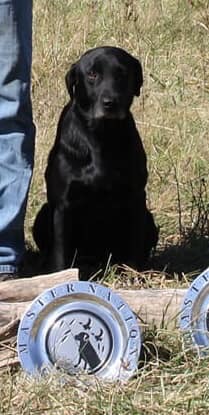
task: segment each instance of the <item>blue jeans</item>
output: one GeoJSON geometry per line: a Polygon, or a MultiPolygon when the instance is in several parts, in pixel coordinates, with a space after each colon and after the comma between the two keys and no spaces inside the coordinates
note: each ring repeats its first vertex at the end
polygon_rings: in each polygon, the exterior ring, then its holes
{"type": "Polygon", "coordinates": [[[5,272],[16,272],[23,255],[25,249],[24,238],[24,222],[28,192],[32,174],[34,154],[34,143],[35,129],[32,118],[32,113],[30,93],[31,66],[32,52],[32,0],[0,0],[0,273],[5,272]]]}

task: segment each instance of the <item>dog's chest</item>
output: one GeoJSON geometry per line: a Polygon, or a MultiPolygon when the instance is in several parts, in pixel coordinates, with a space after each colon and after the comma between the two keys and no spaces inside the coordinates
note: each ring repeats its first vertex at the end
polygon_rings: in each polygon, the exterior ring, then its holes
{"type": "Polygon", "coordinates": [[[131,178],[131,158],[129,149],[122,146],[120,147],[117,145],[110,145],[106,144],[98,146],[91,152],[90,162],[84,170],[84,180],[86,178],[90,186],[100,189],[102,188],[106,190],[113,191],[117,188],[127,186],[130,184],[131,178]]]}

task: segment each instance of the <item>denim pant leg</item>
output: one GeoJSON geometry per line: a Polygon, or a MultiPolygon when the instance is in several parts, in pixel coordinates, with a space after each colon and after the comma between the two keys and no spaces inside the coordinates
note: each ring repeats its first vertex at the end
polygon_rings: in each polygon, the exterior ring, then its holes
{"type": "Polygon", "coordinates": [[[30,94],[31,61],[32,49],[32,0],[0,0],[0,272],[16,272],[24,251],[24,221],[28,192],[32,174],[34,153],[34,141],[35,129],[32,119],[32,112],[30,94]]]}

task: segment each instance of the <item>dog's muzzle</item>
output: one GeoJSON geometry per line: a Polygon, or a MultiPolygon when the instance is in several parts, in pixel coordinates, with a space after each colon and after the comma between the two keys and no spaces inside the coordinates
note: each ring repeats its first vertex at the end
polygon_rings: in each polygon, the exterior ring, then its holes
{"type": "Polygon", "coordinates": [[[125,118],[126,115],[124,110],[122,109],[118,99],[111,97],[106,96],[102,98],[101,98],[100,102],[97,105],[95,109],[95,118],[97,119],[101,118],[110,119],[121,119],[125,118]]]}

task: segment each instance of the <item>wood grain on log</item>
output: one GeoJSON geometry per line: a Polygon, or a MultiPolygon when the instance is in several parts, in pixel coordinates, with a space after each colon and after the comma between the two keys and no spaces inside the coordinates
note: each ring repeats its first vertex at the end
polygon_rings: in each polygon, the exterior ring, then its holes
{"type": "Polygon", "coordinates": [[[116,291],[128,304],[133,311],[137,314],[142,323],[149,326],[154,325],[158,328],[163,326],[164,327],[175,327],[178,323],[179,315],[181,308],[182,302],[187,290],[183,289],[152,289],[130,290],[126,290],[122,289],[116,291]]]}
{"type": "Polygon", "coordinates": [[[30,278],[23,278],[9,281],[9,280],[0,283],[0,301],[6,301],[8,302],[15,301],[19,302],[24,301],[28,301],[32,300],[37,296],[47,289],[63,282],[68,281],[78,280],[79,271],[75,268],[76,269],[68,269],[58,272],[50,274],[37,276],[30,278]]]}

